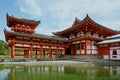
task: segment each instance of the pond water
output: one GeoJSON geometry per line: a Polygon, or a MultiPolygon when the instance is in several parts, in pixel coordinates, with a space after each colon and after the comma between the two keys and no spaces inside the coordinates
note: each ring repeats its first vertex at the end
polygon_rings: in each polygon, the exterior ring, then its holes
{"type": "Polygon", "coordinates": [[[120,80],[120,67],[113,67],[109,66],[95,67],[97,66],[91,67],[76,67],[60,66],[33,66],[17,65],[0,65],[0,80],[120,80]]]}

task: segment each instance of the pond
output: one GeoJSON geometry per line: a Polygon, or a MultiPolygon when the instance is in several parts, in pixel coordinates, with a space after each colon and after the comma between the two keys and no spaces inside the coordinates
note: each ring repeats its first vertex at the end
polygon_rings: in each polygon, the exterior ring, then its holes
{"type": "Polygon", "coordinates": [[[32,65],[34,66],[17,65],[0,65],[0,80],[120,80],[120,67],[113,66],[115,67],[109,66],[103,66],[99,67],[95,66],[91,67],[77,67],[61,66],[36,66],[32,65]]]}

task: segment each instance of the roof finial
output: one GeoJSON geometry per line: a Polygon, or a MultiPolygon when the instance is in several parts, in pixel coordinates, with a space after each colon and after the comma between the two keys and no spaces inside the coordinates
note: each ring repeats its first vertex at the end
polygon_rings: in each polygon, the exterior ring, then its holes
{"type": "Polygon", "coordinates": [[[80,22],[80,20],[76,17],[75,16],[75,21],[80,22]]]}
{"type": "Polygon", "coordinates": [[[75,17],[75,20],[77,20],[77,17],[75,17]]]}
{"type": "Polygon", "coordinates": [[[4,28],[4,32],[6,30],[5,26],[4,28]]]}
{"type": "Polygon", "coordinates": [[[89,17],[87,12],[86,18],[87,17],[89,17]]]}
{"type": "Polygon", "coordinates": [[[8,16],[8,13],[5,14],[8,16]]]}

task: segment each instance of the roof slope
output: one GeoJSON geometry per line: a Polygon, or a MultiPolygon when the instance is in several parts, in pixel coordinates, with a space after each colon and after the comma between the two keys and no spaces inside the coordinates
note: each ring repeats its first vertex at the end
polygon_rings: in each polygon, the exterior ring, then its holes
{"type": "Polygon", "coordinates": [[[74,26],[80,23],[80,20],[76,17],[72,26],[74,26]]]}
{"type": "Polygon", "coordinates": [[[68,33],[75,32],[73,31],[80,30],[81,28],[85,28],[86,25],[90,28],[96,29],[100,31],[103,31],[104,29],[104,33],[107,33],[113,35],[117,34],[118,32],[103,26],[95,22],[87,15],[84,19],[77,24],[72,26],[72,27],[69,28],[62,31],[52,33],[55,35],[62,36],[68,33]],[[90,26],[89,27],[89,25],[90,25],[90,26]]]}
{"type": "Polygon", "coordinates": [[[118,35],[115,35],[111,37],[109,37],[102,41],[96,44],[104,44],[115,43],[120,42],[120,34],[116,34],[118,35]]]}
{"type": "Polygon", "coordinates": [[[22,24],[20,25],[25,24],[31,27],[31,29],[35,29],[40,23],[40,21],[31,20],[22,18],[21,19],[19,18],[13,17],[15,16],[9,16],[7,13],[6,17],[7,19],[7,23],[8,27],[11,27],[16,25],[17,24],[22,24]]]}
{"type": "Polygon", "coordinates": [[[5,34],[6,40],[8,40],[7,37],[8,39],[7,34],[15,36],[20,36],[33,38],[46,39],[50,40],[63,41],[67,41],[66,38],[62,38],[57,36],[53,36],[42,34],[30,34],[18,32],[16,32],[4,30],[5,34]]]}

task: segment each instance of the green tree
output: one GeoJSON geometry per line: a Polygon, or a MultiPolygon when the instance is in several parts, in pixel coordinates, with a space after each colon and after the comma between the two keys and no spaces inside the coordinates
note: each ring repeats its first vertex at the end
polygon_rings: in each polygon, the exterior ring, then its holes
{"type": "Polygon", "coordinates": [[[5,55],[9,54],[10,50],[10,47],[9,49],[8,44],[3,41],[0,40],[0,55],[5,55]]]}

